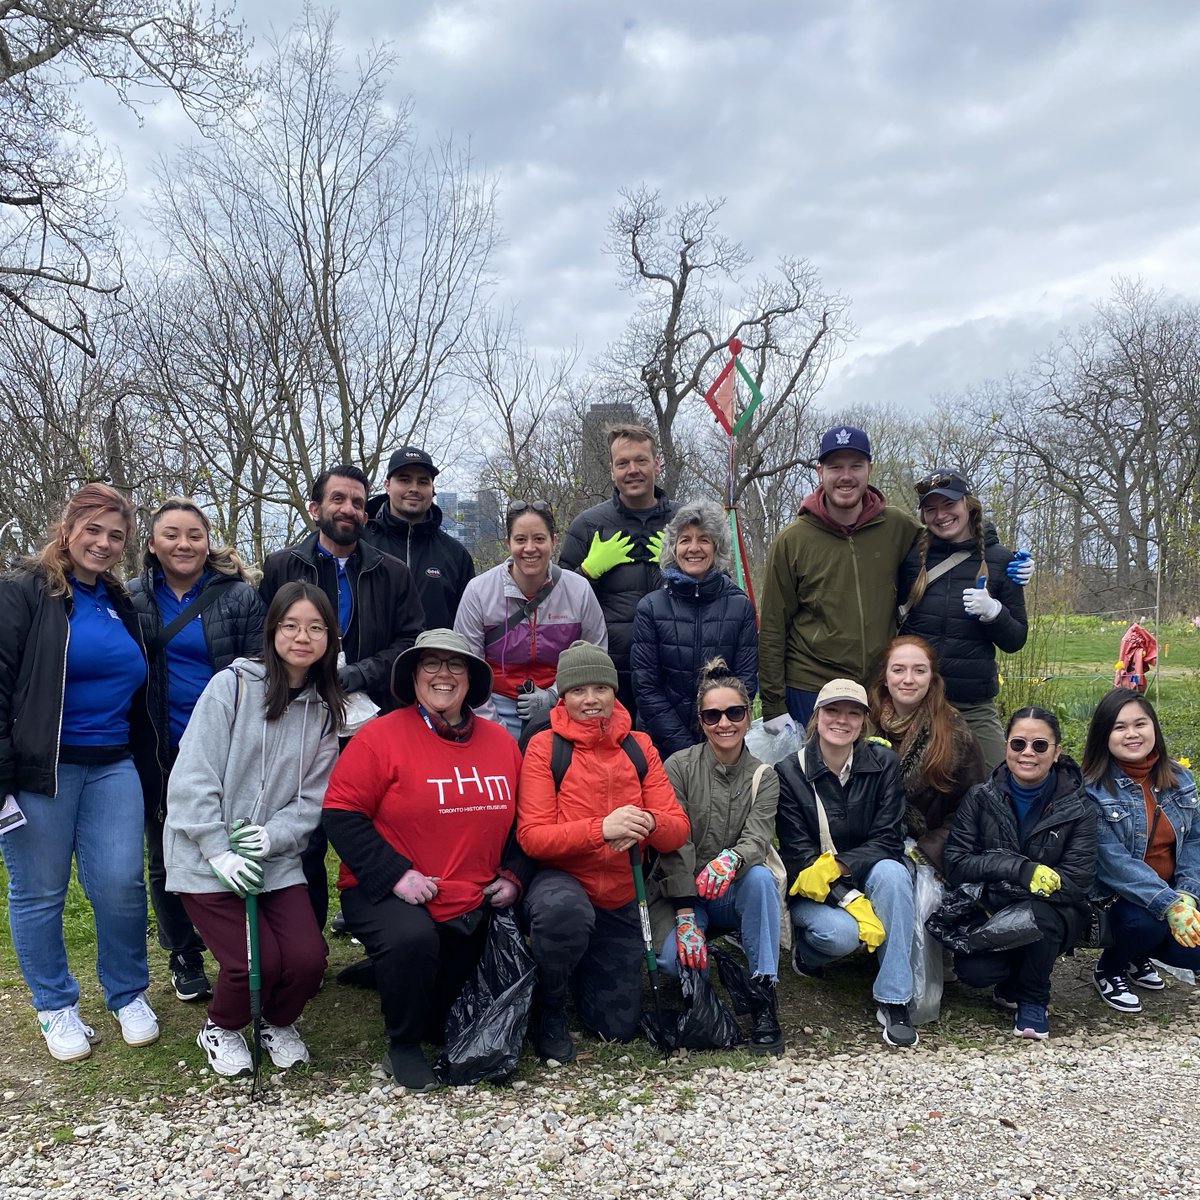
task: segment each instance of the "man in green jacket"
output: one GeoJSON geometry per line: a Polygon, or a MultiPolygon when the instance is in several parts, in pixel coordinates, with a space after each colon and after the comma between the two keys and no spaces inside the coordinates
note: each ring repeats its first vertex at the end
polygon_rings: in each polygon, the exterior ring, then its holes
{"type": "Polygon", "coordinates": [[[819,486],[802,502],[799,514],[777,535],[769,549],[761,603],[759,668],[763,718],[769,731],[778,732],[790,721],[807,724],[819,689],[833,677],[847,677],[866,684],[896,628],[898,570],[921,527],[912,515],[888,505],[882,493],[870,485],[871,447],[865,431],[843,424],[828,430],[821,439],[818,461],[819,486]]]}

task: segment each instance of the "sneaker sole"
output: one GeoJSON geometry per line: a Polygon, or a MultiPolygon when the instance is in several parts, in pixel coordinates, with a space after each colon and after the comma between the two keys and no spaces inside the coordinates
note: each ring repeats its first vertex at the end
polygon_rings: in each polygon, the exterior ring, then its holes
{"type": "Polygon", "coordinates": [[[1155,991],[1164,990],[1166,986],[1165,982],[1160,978],[1156,981],[1142,981],[1129,976],[1129,980],[1132,986],[1142,990],[1146,990],[1155,991]]]}
{"type": "Polygon", "coordinates": [[[1131,997],[1133,1003],[1125,1003],[1119,1002],[1105,995],[1098,982],[1094,979],[1093,984],[1101,1000],[1112,1010],[1125,1014],[1135,1015],[1143,1011],[1142,1003],[1135,996],[1131,997]]]}
{"type": "Polygon", "coordinates": [[[151,1033],[138,1038],[131,1037],[122,1027],[122,1037],[126,1044],[132,1047],[142,1047],[153,1044],[158,1041],[161,1035],[161,1030],[157,1028],[151,1033]]]}
{"type": "Polygon", "coordinates": [[[888,1045],[894,1048],[909,1049],[915,1047],[919,1042],[919,1035],[914,1028],[913,1040],[910,1042],[900,1042],[894,1041],[889,1037],[888,1030],[881,1013],[877,1010],[876,1019],[882,1027],[882,1039],[888,1045]]]}
{"type": "Polygon", "coordinates": [[[56,1050],[47,1043],[47,1048],[50,1055],[55,1061],[66,1063],[81,1061],[91,1056],[92,1052],[92,1047],[90,1043],[78,1053],[68,1053],[56,1050]]]}
{"type": "Polygon", "coordinates": [[[1003,998],[993,995],[992,1000],[994,1005],[1006,1011],[1012,1012],[1016,1012],[1018,1008],[1018,1002],[1003,998]]]}
{"type": "Polygon", "coordinates": [[[1040,1032],[1027,1027],[1023,1029],[1013,1027],[1013,1035],[1026,1040],[1045,1041],[1049,1039],[1049,1032],[1040,1032]]]}
{"type": "Polygon", "coordinates": [[[199,1033],[195,1040],[197,1046],[204,1054],[210,1068],[218,1075],[224,1078],[238,1078],[251,1076],[254,1068],[250,1065],[231,1071],[220,1068],[214,1060],[203,1040],[203,1034],[199,1033]]]}
{"type": "Polygon", "coordinates": [[[181,991],[177,985],[174,989],[174,994],[179,1001],[187,1003],[210,999],[213,994],[211,988],[203,989],[192,992],[187,992],[181,991]]]}

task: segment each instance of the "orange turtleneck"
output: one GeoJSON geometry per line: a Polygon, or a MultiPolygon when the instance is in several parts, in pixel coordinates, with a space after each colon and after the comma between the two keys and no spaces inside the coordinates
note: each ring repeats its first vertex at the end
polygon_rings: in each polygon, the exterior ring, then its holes
{"type": "Polygon", "coordinates": [[[1175,874],[1176,833],[1170,821],[1158,806],[1149,778],[1159,758],[1157,752],[1153,752],[1139,763],[1120,762],[1119,766],[1129,778],[1140,786],[1143,794],[1149,838],[1145,854],[1145,861],[1164,882],[1169,882],[1175,874]],[[1159,818],[1155,824],[1156,810],[1159,818]]]}

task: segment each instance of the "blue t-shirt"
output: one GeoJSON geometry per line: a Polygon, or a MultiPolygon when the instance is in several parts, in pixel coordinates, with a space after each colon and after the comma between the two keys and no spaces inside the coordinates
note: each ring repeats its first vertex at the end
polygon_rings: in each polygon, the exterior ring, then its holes
{"type": "MultiPolygon", "coordinates": [[[[164,649],[168,680],[169,735],[171,749],[178,746],[196,702],[213,674],[202,623],[202,615],[197,615],[174,636],[164,649]]],[[[157,572],[155,580],[155,596],[164,628],[198,597],[210,575],[207,571],[180,600],[166,582],[162,572],[157,572]]]]}
{"type": "Polygon", "coordinates": [[[73,600],[70,617],[60,742],[64,745],[95,746],[124,746],[129,742],[129,711],[133,696],[146,677],[146,665],[142,650],[128,631],[110,600],[102,579],[92,587],[70,578],[73,600]]]}
{"type": "Polygon", "coordinates": [[[339,633],[344,637],[349,625],[352,614],[352,594],[349,580],[346,574],[346,566],[348,559],[333,555],[318,543],[317,548],[318,552],[333,558],[337,567],[338,577],[338,611],[339,633]]]}

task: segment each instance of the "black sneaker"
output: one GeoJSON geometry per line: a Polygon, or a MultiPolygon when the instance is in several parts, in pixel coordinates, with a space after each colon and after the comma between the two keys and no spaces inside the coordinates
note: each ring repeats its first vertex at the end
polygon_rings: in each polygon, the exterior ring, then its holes
{"type": "Polygon", "coordinates": [[[1145,990],[1161,990],[1165,988],[1165,982],[1149,959],[1145,959],[1129,964],[1127,978],[1132,985],[1145,990]]]}
{"type": "Polygon", "coordinates": [[[430,1066],[419,1044],[407,1043],[393,1043],[386,1054],[383,1065],[393,1076],[397,1084],[415,1092],[428,1092],[438,1087],[439,1083],[430,1066]]]}
{"type": "Polygon", "coordinates": [[[561,1064],[572,1061],[575,1057],[575,1048],[569,1032],[565,1010],[561,1008],[542,1010],[534,1019],[533,1043],[538,1057],[544,1061],[553,1060],[561,1064]]]}
{"type": "Polygon", "coordinates": [[[804,963],[799,953],[799,946],[794,940],[791,956],[791,965],[795,974],[802,978],[824,979],[825,971],[823,967],[810,966],[804,963]]]}
{"type": "Polygon", "coordinates": [[[333,915],[330,921],[330,933],[337,935],[343,935],[349,932],[344,913],[340,907],[333,915]]]}
{"type": "Polygon", "coordinates": [[[1094,985],[1102,1000],[1111,1008],[1122,1013],[1135,1014],[1142,1012],[1142,1005],[1138,996],[1131,990],[1129,981],[1123,973],[1102,973],[1098,970],[1093,973],[1094,985]]]}
{"type": "Polygon", "coordinates": [[[886,1044],[895,1047],[907,1048],[915,1046],[919,1039],[910,1017],[907,1005],[879,1003],[876,1016],[883,1029],[882,1036],[886,1044]]]}
{"type": "Polygon", "coordinates": [[[993,988],[992,997],[993,1003],[999,1007],[1015,1013],[1019,1005],[1016,999],[1007,989],[1012,986],[1011,982],[1007,984],[998,984],[993,988]]]}
{"type": "Polygon", "coordinates": [[[177,961],[171,964],[172,981],[175,994],[179,1000],[186,1002],[195,1002],[208,999],[214,994],[211,984],[200,961],[177,961]]]}

